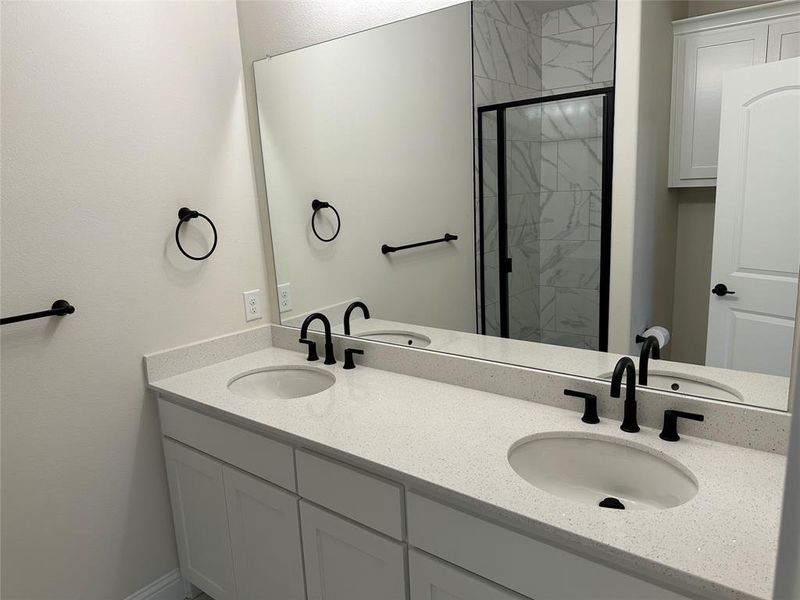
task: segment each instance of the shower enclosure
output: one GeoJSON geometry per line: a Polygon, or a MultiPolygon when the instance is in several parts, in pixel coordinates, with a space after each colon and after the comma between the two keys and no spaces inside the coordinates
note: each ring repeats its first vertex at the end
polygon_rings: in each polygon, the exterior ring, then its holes
{"type": "Polygon", "coordinates": [[[609,260],[610,250],[613,87],[478,107],[478,131],[479,325],[483,334],[597,350],[607,350],[609,260]]]}

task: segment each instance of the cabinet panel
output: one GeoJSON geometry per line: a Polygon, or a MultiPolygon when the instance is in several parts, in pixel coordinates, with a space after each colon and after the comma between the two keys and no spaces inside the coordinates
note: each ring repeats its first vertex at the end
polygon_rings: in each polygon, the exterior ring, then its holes
{"type": "Polygon", "coordinates": [[[800,16],[770,24],[768,30],[767,62],[790,59],[800,56],[800,16]]]}
{"type": "Polygon", "coordinates": [[[237,594],[240,599],[279,600],[305,600],[305,593],[302,568],[302,557],[297,497],[265,482],[227,466],[222,466],[224,479],[237,594]]]}
{"type": "Polygon", "coordinates": [[[410,600],[525,600],[523,596],[502,589],[470,573],[466,572],[414,550],[409,550],[410,600]]]}
{"type": "Polygon", "coordinates": [[[412,493],[407,493],[407,520],[409,544],[515,591],[538,600],[643,600],[687,600],[686,597],[511,530],[412,493]]]}
{"type": "Polygon", "coordinates": [[[308,600],[406,600],[404,545],[386,538],[300,500],[301,522],[308,600]]]}
{"type": "Polygon", "coordinates": [[[682,70],[677,84],[683,89],[677,97],[679,121],[679,139],[676,146],[678,167],[677,178],[682,181],[716,178],[719,135],[719,124],[723,73],[729,70],[766,62],[767,24],[755,24],[687,35],[679,39],[678,67],[682,70]]]}
{"type": "Polygon", "coordinates": [[[399,540],[403,540],[403,524],[402,487],[396,484],[334,461],[298,449],[296,454],[298,493],[303,497],[399,540]]]}
{"type": "Polygon", "coordinates": [[[236,597],[235,590],[222,467],[220,462],[168,439],[164,439],[164,449],[177,543],[182,575],[194,584],[218,600],[232,600],[236,597]]]}

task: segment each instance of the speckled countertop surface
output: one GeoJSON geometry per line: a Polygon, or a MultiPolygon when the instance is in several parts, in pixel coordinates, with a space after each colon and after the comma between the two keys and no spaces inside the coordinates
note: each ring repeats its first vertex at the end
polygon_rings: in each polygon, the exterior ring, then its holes
{"type": "Polygon", "coordinates": [[[244,371],[278,365],[308,365],[301,353],[270,348],[150,383],[152,388],[196,409],[267,433],[276,431],[318,450],[354,457],[388,473],[475,506],[475,511],[497,517],[520,529],[560,543],[575,550],[696,594],[733,598],[771,598],[785,467],[783,456],[686,436],[677,444],[661,441],[656,430],[644,428],[637,435],[620,432],[618,421],[605,419],[598,425],[583,425],[575,412],[452,385],[364,367],[345,372],[340,365],[313,364],[333,372],[337,382],[326,391],[308,397],[289,400],[254,400],[235,395],[226,388],[229,381],[244,371]],[[507,460],[508,450],[515,442],[530,435],[550,431],[580,432],[610,436],[666,454],[689,469],[699,481],[699,491],[691,501],[672,509],[648,511],[613,511],[568,501],[539,490],[515,474],[507,460]]]}

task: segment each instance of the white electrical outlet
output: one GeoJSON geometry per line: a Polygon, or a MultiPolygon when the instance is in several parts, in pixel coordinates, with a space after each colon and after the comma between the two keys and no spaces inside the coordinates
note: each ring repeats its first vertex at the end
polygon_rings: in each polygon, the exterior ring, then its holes
{"type": "Polygon", "coordinates": [[[292,310],[292,305],[291,290],[290,283],[286,283],[278,286],[278,292],[279,312],[286,312],[292,310]]]}
{"type": "Polygon", "coordinates": [[[245,315],[246,321],[250,321],[262,318],[262,296],[260,288],[255,290],[243,292],[245,311],[245,315]]]}

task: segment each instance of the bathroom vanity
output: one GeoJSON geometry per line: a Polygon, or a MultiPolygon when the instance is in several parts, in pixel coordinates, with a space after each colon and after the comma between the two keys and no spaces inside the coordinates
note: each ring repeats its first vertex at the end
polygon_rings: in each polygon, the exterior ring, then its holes
{"type": "MultiPolygon", "coordinates": [[[[657,429],[645,426],[636,435],[620,432],[621,401],[611,405],[611,416],[601,401],[601,423],[583,424],[579,412],[536,402],[537,394],[556,395],[566,386],[593,391],[609,389],[604,384],[458,357],[442,357],[464,381],[464,387],[363,365],[351,370],[306,361],[290,328],[270,326],[146,357],[150,387],[157,392],[172,505],[182,575],[216,600],[261,598],[351,600],[431,600],[445,595],[463,600],[586,599],[770,598],[785,460],[780,453],[758,451],[685,434],[675,443],[660,440],[657,429]],[[551,475],[534,472],[543,461],[568,478],[598,473],[600,484],[617,485],[627,510],[600,508],[580,480],[553,481],[551,475]],[[506,386],[508,396],[469,387],[469,371],[494,368],[496,385],[506,386]],[[507,385],[511,379],[519,389],[533,389],[528,400],[507,385]]],[[[365,362],[394,365],[425,351],[361,341],[365,362]]],[[[710,417],[715,416],[713,401],[696,401],[710,417]]],[[[685,399],[664,393],[665,399],[686,409],[685,399]]],[[[747,413],[758,409],[728,406],[747,413]]]]}

